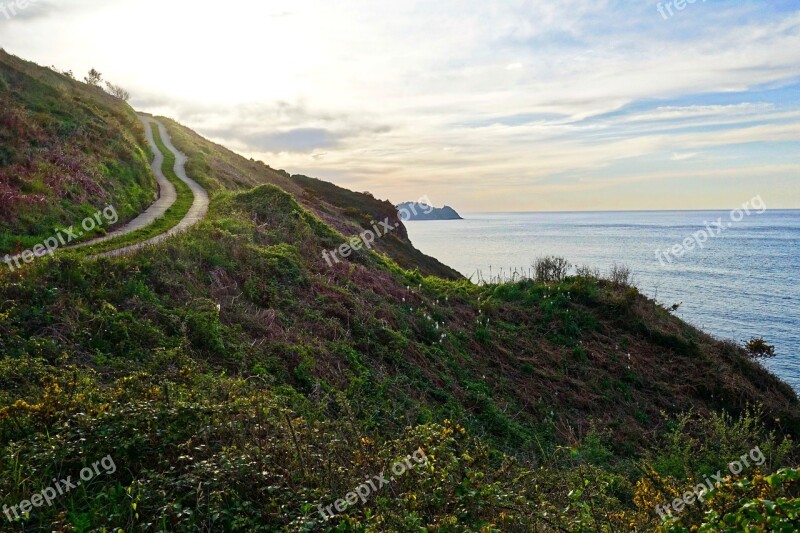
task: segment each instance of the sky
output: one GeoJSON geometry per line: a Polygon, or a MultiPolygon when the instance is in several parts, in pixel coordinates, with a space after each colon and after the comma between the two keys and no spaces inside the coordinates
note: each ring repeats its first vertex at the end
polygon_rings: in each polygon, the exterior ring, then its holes
{"type": "Polygon", "coordinates": [[[770,208],[800,208],[800,1],[644,0],[366,0],[218,1],[190,0],[37,0],[21,10],[15,0],[0,0],[0,47],[25,59],[75,72],[79,79],[92,67],[131,92],[135,109],[172,117],[218,143],[277,168],[323,179],[397,203],[427,196],[435,205],[450,205],[462,212],[687,209],[729,209],[760,195],[770,208]]]}

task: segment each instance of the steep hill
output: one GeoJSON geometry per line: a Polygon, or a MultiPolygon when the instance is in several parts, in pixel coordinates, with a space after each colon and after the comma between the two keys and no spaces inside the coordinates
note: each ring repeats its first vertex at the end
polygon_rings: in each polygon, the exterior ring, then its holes
{"type": "Polygon", "coordinates": [[[149,167],[143,128],[133,110],[124,102],[107,94],[101,89],[78,82],[67,76],[22,60],[0,50],[0,206],[0,252],[4,254],[26,249],[53,234],[53,227],[67,227],[109,205],[114,204],[122,222],[132,218],[154,201],[156,185],[149,167]]]}
{"type": "MultiPolygon", "coordinates": [[[[17,272],[0,274],[0,471],[2,503],[11,507],[104,457],[112,459],[115,468],[97,467],[90,483],[11,519],[27,530],[270,531],[651,531],[661,524],[655,507],[694,487],[699,480],[759,446],[766,460],[746,470],[764,497],[797,496],[792,474],[762,490],[758,476],[797,464],[800,404],[795,393],[736,346],[718,341],[686,324],[629,285],[589,275],[476,286],[413,248],[392,204],[304,176],[296,176],[241,157],[166,119],[175,146],[189,156],[188,173],[210,192],[209,217],[186,233],[125,258],[89,260],[78,251],[64,251],[17,272]],[[394,230],[374,240],[379,253],[354,247],[340,262],[327,262],[324,256],[387,217],[394,230]],[[367,491],[365,481],[383,474],[393,482],[367,491]],[[398,474],[397,461],[417,453],[412,461],[398,474]],[[342,506],[357,487],[367,495],[342,506]]],[[[703,511],[734,512],[755,493],[726,481],[720,501],[694,506],[681,515],[676,529],[711,520],[703,511]]],[[[40,76],[57,109],[71,107],[69,94],[56,91],[60,79],[40,76]]],[[[92,109],[107,97],[88,93],[92,109]]],[[[13,150],[34,150],[32,138],[13,150]]]]}
{"type": "Polygon", "coordinates": [[[419,252],[410,241],[406,230],[395,209],[390,202],[377,200],[371,194],[352,192],[330,183],[300,175],[291,175],[286,171],[273,169],[261,161],[247,160],[225,148],[209,141],[173,121],[164,119],[170,126],[170,132],[178,148],[191,157],[187,167],[188,172],[210,191],[227,190],[244,190],[259,184],[272,184],[289,193],[304,207],[312,212],[331,227],[344,235],[356,235],[373,227],[375,223],[387,219],[391,226],[398,225],[393,231],[375,242],[374,249],[389,255],[404,268],[415,269],[426,275],[435,275],[448,279],[462,278],[459,273],[436,260],[419,252]]]}

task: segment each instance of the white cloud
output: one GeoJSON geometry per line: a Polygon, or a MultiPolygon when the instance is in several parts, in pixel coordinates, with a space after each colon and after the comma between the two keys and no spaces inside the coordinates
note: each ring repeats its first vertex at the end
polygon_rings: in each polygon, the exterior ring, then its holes
{"type": "Polygon", "coordinates": [[[699,155],[699,152],[683,153],[677,153],[677,152],[672,154],[672,160],[675,161],[682,161],[686,160],[691,159],[699,155]]]}
{"type": "Polygon", "coordinates": [[[731,105],[702,105],[680,106],[669,106],[659,107],[649,113],[644,113],[633,116],[628,120],[639,121],[671,120],[695,118],[714,116],[717,117],[740,116],[745,115],[762,114],[774,110],[774,105],[770,103],[742,103],[731,105]]]}
{"type": "MultiPolygon", "coordinates": [[[[798,104],[767,101],[751,89],[789,83],[800,78],[800,14],[780,12],[748,0],[735,4],[699,5],[674,20],[664,22],[653,6],[634,2],[525,0],[494,2],[459,0],[389,2],[296,0],[255,3],[250,1],[122,0],[101,3],[65,0],[48,15],[3,27],[3,43],[11,53],[80,73],[94,66],[133,93],[135,106],[170,115],[249,156],[264,158],[271,165],[326,178],[396,200],[419,197],[419,188],[434,189],[447,203],[481,209],[502,209],[527,199],[531,209],[539,207],[536,189],[577,175],[593,181],[623,162],[635,159],[651,165],[682,161],[681,170],[697,164],[697,176],[713,176],[706,150],[728,150],[733,156],[744,143],[800,143],[798,104]],[[742,94],[738,101],[714,100],[710,94],[742,94]],[[498,189],[493,195],[473,195],[488,182],[498,189]],[[514,193],[511,184],[531,195],[514,193]]],[[[625,196],[609,189],[607,200],[634,209],[643,199],[640,191],[625,196]]],[[[660,173],[652,166],[641,170],[643,180],[660,173]]],[[[564,196],[559,202],[558,208],[570,209],[571,198],[564,196]]],[[[762,164],[769,165],[774,155],[762,154],[762,164]]]]}

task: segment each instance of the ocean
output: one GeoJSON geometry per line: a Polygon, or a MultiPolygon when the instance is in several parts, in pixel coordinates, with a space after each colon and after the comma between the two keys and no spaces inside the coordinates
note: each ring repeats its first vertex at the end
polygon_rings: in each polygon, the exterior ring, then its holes
{"type": "Polygon", "coordinates": [[[682,303],[676,315],[718,338],[732,340],[740,344],[753,337],[762,337],[776,347],[777,356],[765,365],[800,392],[800,210],[751,210],[750,214],[721,211],[505,213],[480,213],[462,214],[466,220],[450,221],[406,222],[410,238],[417,248],[476,281],[481,277],[506,275],[514,269],[527,272],[535,258],[547,255],[563,256],[574,265],[590,265],[606,272],[615,263],[622,263],[632,268],[635,283],[641,291],[667,305],[682,303]]]}

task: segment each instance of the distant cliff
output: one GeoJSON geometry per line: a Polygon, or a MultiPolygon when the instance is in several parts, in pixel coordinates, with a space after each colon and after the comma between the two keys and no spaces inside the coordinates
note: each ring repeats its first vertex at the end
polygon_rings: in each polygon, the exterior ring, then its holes
{"type": "Polygon", "coordinates": [[[405,202],[396,206],[402,220],[407,221],[453,220],[462,220],[462,217],[452,208],[448,206],[441,208],[437,208],[423,203],[413,202],[405,202]]]}

